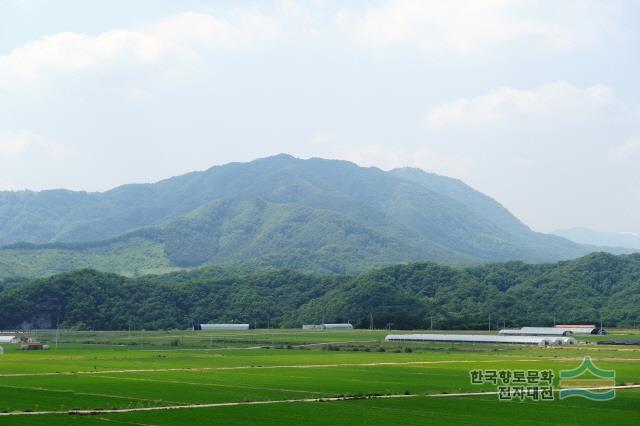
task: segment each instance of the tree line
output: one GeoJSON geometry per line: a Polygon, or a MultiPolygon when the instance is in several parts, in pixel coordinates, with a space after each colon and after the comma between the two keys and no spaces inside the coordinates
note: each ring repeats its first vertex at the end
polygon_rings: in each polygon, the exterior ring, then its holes
{"type": "Polygon", "coordinates": [[[357,276],[308,274],[285,270],[260,271],[212,267],[174,273],[133,278],[86,269],[30,281],[15,279],[0,283],[0,329],[60,327],[101,330],[188,328],[197,323],[212,322],[230,322],[249,323],[258,327],[298,327],[303,323],[334,322],[350,322],[357,327],[409,329],[434,327],[440,329],[495,329],[503,326],[552,325],[553,321],[571,323],[604,321],[607,326],[633,326],[640,317],[640,254],[616,256],[602,253],[596,253],[578,259],[551,264],[499,263],[459,268],[430,263],[402,264],[374,270],[357,276]]]}

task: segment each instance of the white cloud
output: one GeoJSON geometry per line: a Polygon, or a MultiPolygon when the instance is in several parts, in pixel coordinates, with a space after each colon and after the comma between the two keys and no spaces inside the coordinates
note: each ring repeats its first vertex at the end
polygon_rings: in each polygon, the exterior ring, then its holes
{"type": "Polygon", "coordinates": [[[630,139],[623,143],[619,145],[614,147],[611,152],[611,156],[613,160],[622,161],[634,160],[637,161],[640,157],[640,137],[636,137],[630,139]]]}
{"type": "Polygon", "coordinates": [[[12,134],[0,136],[0,157],[14,157],[19,156],[22,154],[33,144],[34,140],[30,135],[26,134],[12,134]]]}
{"type": "Polygon", "coordinates": [[[577,86],[566,82],[554,82],[524,89],[505,87],[493,89],[478,96],[454,100],[434,107],[425,115],[427,136],[431,147],[448,156],[464,155],[473,159],[474,167],[466,182],[499,200],[535,229],[544,230],[574,226],[579,223],[593,227],[603,227],[615,217],[621,229],[638,230],[633,218],[638,215],[638,161],[640,157],[640,128],[636,106],[616,95],[612,88],[604,85],[577,86]]]}
{"type": "Polygon", "coordinates": [[[318,21],[317,16],[315,16],[309,5],[302,5],[298,0],[275,0],[275,13],[279,22],[286,22],[287,32],[292,32],[302,36],[315,37],[319,36],[321,32],[317,27],[318,21]]]}
{"type": "Polygon", "coordinates": [[[568,49],[591,43],[596,39],[614,31],[613,16],[618,12],[614,2],[601,3],[585,1],[569,1],[549,3],[533,0],[391,0],[366,8],[363,14],[347,9],[340,11],[336,19],[339,26],[351,32],[357,44],[372,48],[378,48],[396,45],[410,45],[431,53],[450,53],[473,54],[516,42],[534,41],[546,48],[559,49],[568,49]]]}
{"type": "Polygon", "coordinates": [[[50,158],[62,158],[68,155],[67,150],[63,147],[50,142],[38,134],[28,131],[21,130],[19,131],[8,131],[0,132],[0,159],[16,159],[24,156],[32,152],[39,154],[43,153],[50,158]]]}
{"type": "Polygon", "coordinates": [[[622,108],[610,87],[602,85],[590,86],[582,89],[565,82],[546,83],[534,89],[522,90],[505,87],[493,90],[478,97],[461,99],[435,107],[426,116],[427,125],[432,128],[459,127],[475,127],[505,125],[513,125],[524,120],[536,120],[547,126],[562,122],[567,123],[585,121],[622,108]]]}
{"type": "Polygon", "coordinates": [[[157,64],[161,62],[170,63],[178,59],[192,59],[209,49],[234,49],[277,40],[281,35],[281,30],[275,20],[253,9],[235,10],[227,19],[221,19],[208,14],[196,13],[182,13],[166,18],[140,29],[118,29],[95,35],[66,32],[51,35],[17,47],[7,54],[0,56],[0,90],[14,90],[23,86],[49,79],[61,74],[74,74],[95,70],[102,70],[118,66],[140,66],[157,64]]]}

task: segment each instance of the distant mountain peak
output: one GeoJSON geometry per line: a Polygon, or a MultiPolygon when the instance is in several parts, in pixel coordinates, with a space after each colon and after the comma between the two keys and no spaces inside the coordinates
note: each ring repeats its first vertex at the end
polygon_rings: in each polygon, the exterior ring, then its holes
{"type": "Polygon", "coordinates": [[[260,158],[244,163],[247,164],[264,161],[287,161],[285,162],[300,160],[302,160],[292,155],[285,153],[278,153],[280,154],[276,154],[260,158]]]}
{"type": "Polygon", "coordinates": [[[640,250],[640,235],[633,232],[606,232],[598,231],[584,227],[575,227],[563,230],[557,230],[552,233],[581,244],[585,244],[609,247],[614,247],[625,248],[635,250],[640,250]]]}
{"type": "Polygon", "coordinates": [[[360,166],[347,161],[316,158],[303,160],[287,154],[279,154],[249,162],[226,164],[144,185],[126,185],[101,193],[84,193],[68,191],[28,194],[0,192],[0,246],[23,242],[50,245],[44,246],[22,245],[0,251],[0,263],[18,271],[30,268],[48,269],[102,266],[103,270],[121,272],[159,270],[215,264],[247,264],[319,271],[358,273],[371,267],[400,262],[425,260],[449,263],[474,263],[505,260],[548,261],[578,257],[591,249],[561,238],[533,232],[498,202],[458,180],[412,168],[404,168],[388,171],[360,166]]]}

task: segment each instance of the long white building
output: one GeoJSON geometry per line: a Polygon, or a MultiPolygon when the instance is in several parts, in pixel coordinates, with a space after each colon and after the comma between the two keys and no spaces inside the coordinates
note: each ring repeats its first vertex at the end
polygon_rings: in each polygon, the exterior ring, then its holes
{"type": "Polygon", "coordinates": [[[20,340],[17,336],[13,335],[4,335],[0,336],[0,343],[18,343],[21,341],[20,340]]]}
{"type": "Polygon", "coordinates": [[[353,328],[352,324],[348,323],[332,323],[334,324],[328,323],[330,324],[304,324],[301,328],[305,330],[314,329],[319,329],[323,330],[328,329],[353,329],[353,328]]]}
{"type": "Polygon", "coordinates": [[[559,336],[582,335],[603,334],[607,334],[606,329],[602,329],[594,326],[590,327],[580,326],[556,326],[554,327],[523,327],[519,329],[504,329],[499,331],[499,334],[504,335],[541,336],[559,336]]]}
{"type": "Polygon", "coordinates": [[[542,346],[551,345],[565,345],[576,344],[577,342],[574,338],[570,337],[538,336],[516,336],[494,335],[475,335],[453,334],[404,334],[400,335],[387,335],[384,341],[395,342],[442,342],[475,343],[521,344],[538,345],[542,346]]]}
{"type": "Polygon", "coordinates": [[[248,324],[200,324],[200,329],[203,330],[248,330],[251,326],[248,324]]]}
{"type": "Polygon", "coordinates": [[[560,328],[571,331],[575,334],[584,335],[605,335],[609,333],[605,328],[601,328],[593,324],[585,325],[568,324],[566,325],[557,325],[553,328],[560,328]]]}
{"type": "Polygon", "coordinates": [[[353,328],[352,324],[348,323],[327,323],[320,325],[325,329],[353,329],[353,328]]]}
{"type": "Polygon", "coordinates": [[[499,335],[512,336],[568,336],[574,333],[570,330],[552,327],[523,327],[519,329],[503,329],[499,331],[499,335]]]}

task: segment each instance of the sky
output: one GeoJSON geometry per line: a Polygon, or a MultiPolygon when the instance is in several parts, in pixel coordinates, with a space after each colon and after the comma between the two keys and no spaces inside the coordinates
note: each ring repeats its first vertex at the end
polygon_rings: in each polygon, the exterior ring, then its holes
{"type": "Polygon", "coordinates": [[[295,1],[99,0],[0,0],[0,190],[39,190],[56,188],[101,191],[130,182],[149,182],[233,161],[245,161],[285,152],[301,158],[335,158],[384,169],[409,166],[460,179],[499,201],[533,229],[544,232],[577,226],[603,231],[640,233],[640,12],[640,2],[611,0],[482,0],[295,1]]]}

